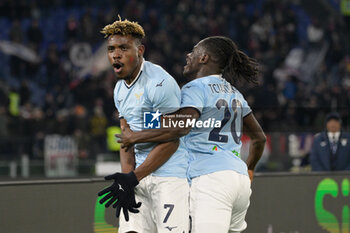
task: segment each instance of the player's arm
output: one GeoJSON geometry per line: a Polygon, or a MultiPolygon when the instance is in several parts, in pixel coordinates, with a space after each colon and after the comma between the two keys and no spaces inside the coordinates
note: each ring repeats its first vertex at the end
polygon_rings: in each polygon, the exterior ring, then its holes
{"type": "Polygon", "coordinates": [[[255,167],[262,155],[264,148],[266,140],[266,137],[261,127],[254,116],[253,113],[249,114],[243,118],[243,130],[246,135],[250,137],[251,141],[249,149],[249,155],[246,162],[247,164],[249,176],[252,181],[253,179],[254,171],[255,167]]]}
{"type": "MultiPolygon", "coordinates": [[[[199,114],[196,109],[192,107],[190,108],[187,106],[204,106],[200,103],[187,103],[186,99],[195,99],[196,92],[194,90],[187,88],[180,90],[174,79],[168,78],[163,78],[164,81],[160,87],[155,83],[150,83],[147,93],[147,99],[152,103],[153,109],[156,109],[163,113],[173,112],[178,110],[177,114],[181,114],[178,119],[173,118],[170,120],[177,122],[189,119],[198,118],[199,114]]],[[[120,141],[126,148],[135,143],[150,142],[165,142],[171,140],[177,139],[189,133],[192,128],[187,125],[180,127],[177,123],[177,126],[172,125],[167,128],[162,125],[163,129],[157,129],[138,132],[133,132],[126,128],[122,129],[122,133],[120,141]]],[[[200,88],[197,89],[201,91],[200,88]]]]}
{"type": "MultiPolygon", "coordinates": [[[[121,148],[120,151],[120,157],[121,169],[123,173],[128,173],[134,170],[135,168],[135,154],[133,148],[127,150],[123,148],[121,148]]],[[[126,120],[121,118],[120,123],[122,129],[128,127],[129,127],[126,120]]]]}
{"type": "MultiPolygon", "coordinates": [[[[114,180],[114,183],[110,186],[99,192],[99,196],[106,195],[100,201],[101,204],[106,202],[105,206],[108,207],[114,203],[113,207],[117,209],[116,215],[119,217],[120,209],[123,207],[124,215],[128,216],[127,210],[134,213],[138,212],[137,208],[141,207],[141,203],[136,203],[133,189],[139,182],[142,179],[156,170],[168,160],[177,149],[179,145],[179,141],[177,140],[157,144],[148,155],[143,163],[135,169],[135,158],[133,150],[129,150],[121,149],[120,154],[120,158],[122,170],[122,173],[116,173],[105,177],[106,180],[114,180]],[[125,198],[126,196],[130,196],[132,198],[125,198]],[[120,199],[116,203],[116,199],[120,199]],[[130,204],[127,200],[131,200],[130,204]]],[[[129,128],[129,127],[125,119],[120,119],[121,127],[125,128],[129,128]]]]}
{"type": "Polygon", "coordinates": [[[156,145],[148,155],[142,164],[135,169],[134,172],[136,176],[138,181],[139,181],[156,170],[162,165],[171,157],[173,153],[175,153],[179,145],[179,140],[173,140],[175,141],[166,142],[156,145]]]}
{"type": "MultiPolygon", "coordinates": [[[[136,203],[134,191],[134,187],[139,183],[134,173],[135,165],[135,158],[134,149],[126,151],[125,149],[121,148],[120,151],[120,160],[122,173],[118,172],[107,176],[105,176],[105,180],[113,180],[113,183],[99,192],[98,195],[102,197],[99,202],[101,204],[105,204],[106,209],[113,204],[113,208],[116,208],[116,216],[119,217],[121,209],[123,209],[125,219],[127,222],[129,218],[128,211],[135,213],[139,212],[138,208],[141,206],[141,203],[136,203]]],[[[127,123],[125,119],[120,120],[121,127],[126,127],[127,123]]]]}
{"type": "Polygon", "coordinates": [[[182,121],[186,123],[187,120],[198,119],[199,117],[199,113],[195,108],[186,107],[188,108],[183,108],[178,111],[175,115],[181,116],[176,118],[171,118],[171,121],[175,124],[166,124],[170,127],[166,128],[156,129],[149,129],[136,132],[133,132],[128,126],[122,127],[122,134],[115,135],[119,138],[118,142],[122,143],[122,148],[126,148],[127,150],[136,143],[153,142],[166,142],[178,139],[183,136],[187,135],[190,131],[192,127],[189,125],[184,124],[183,127],[179,127],[179,122],[182,121]]]}
{"type": "MultiPolygon", "coordinates": [[[[135,169],[135,159],[134,152],[130,153],[130,150],[121,149],[121,155],[122,173],[129,173],[133,171],[138,181],[139,181],[156,170],[162,165],[171,157],[173,153],[175,153],[179,145],[178,139],[162,143],[155,146],[146,158],[142,164],[135,169]]],[[[132,133],[125,119],[121,119],[121,127],[129,129],[132,133]]],[[[121,134],[123,135],[126,130],[121,134]]]]}

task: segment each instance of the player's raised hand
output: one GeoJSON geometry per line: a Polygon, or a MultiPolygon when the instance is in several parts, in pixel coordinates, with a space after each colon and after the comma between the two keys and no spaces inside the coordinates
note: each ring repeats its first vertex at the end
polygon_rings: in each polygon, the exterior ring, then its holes
{"type": "Polygon", "coordinates": [[[132,148],[135,143],[134,142],[133,132],[130,128],[128,124],[126,127],[124,126],[121,127],[122,133],[120,134],[115,134],[116,137],[119,138],[118,143],[121,143],[121,148],[125,149],[125,151],[127,151],[131,148],[132,148]]]}

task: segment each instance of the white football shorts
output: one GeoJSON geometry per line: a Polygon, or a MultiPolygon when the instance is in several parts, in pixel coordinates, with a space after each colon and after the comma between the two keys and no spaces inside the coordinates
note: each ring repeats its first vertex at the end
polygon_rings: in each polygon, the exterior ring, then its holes
{"type": "Polygon", "coordinates": [[[243,231],[247,226],[245,218],[250,201],[249,201],[251,193],[251,183],[248,176],[234,172],[236,171],[225,170],[203,175],[192,179],[192,183],[190,189],[190,214],[192,222],[192,228],[191,233],[234,233],[243,231]]]}
{"type": "Polygon", "coordinates": [[[126,222],[122,210],[119,220],[119,233],[125,233],[130,231],[134,231],[140,233],[188,233],[189,229],[189,185],[186,179],[174,177],[161,177],[149,175],[140,181],[140,183],[135,187],[136,202],[142,202],[139,213],[134,214],[129,212],[129,221],[126,222]]]}

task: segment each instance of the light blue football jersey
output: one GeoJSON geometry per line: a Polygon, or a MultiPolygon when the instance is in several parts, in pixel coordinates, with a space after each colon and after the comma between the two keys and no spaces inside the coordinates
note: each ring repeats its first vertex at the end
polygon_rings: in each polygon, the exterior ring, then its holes
{"type": "Polygon", "coordinates": [[[189,134],[185,136],[186,146],[189,152],[189,160],[188,177],[191,178],[210,173],[223,170],[233,170],[242,174],[248,175],[246,163],[240,157],[241,141],[243,122],[243,118],[249,114],[251,110],[247,102],[239,91],[219,75],[212,75],[193,80],[182,87],[182,97],[181,108],[192,107],[198,110],[200,114],[199,121],[221,122],[221,126],[217,127],[201,128],[193,127],[189,134]]]}
{"type": "MultiPolygon", "coordinates": [[[[140,72],[135,80],[129,85],[123,80],[119,80],[116,84],[114,91],[114,101],[121,118],[125,118],[133,131],[139,131],[143,129],[144,121],[144,112],[155,112],[159,110],[161,114],[173,113],[180,108],[181,98],[181,92],[178,85],[172,76],[159,66],[144,60],[140,72]]],[[[167,177],[175,177],[186,178],[186,173],[188,166],[188,153],[184,146],[183,140],[181,138],[178,150],[173,154],[169,160],[153,173],[153,175],[167,177]]],[[[140,143],[135,145],[135,151],[136,167],[142,164],[156,143],[140,143]]]]}

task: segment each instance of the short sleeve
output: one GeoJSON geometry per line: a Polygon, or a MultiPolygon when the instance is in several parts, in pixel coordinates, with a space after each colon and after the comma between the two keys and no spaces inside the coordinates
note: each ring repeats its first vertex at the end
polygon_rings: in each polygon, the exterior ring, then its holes
{"type": "Polygon", "coordinates": [[[114,103],[119,115],[120,120],[121,118],[125,118],[124,117],[121,113],[119,104],[118,97],[117,93],[118,93],[117,91],[118,87],[118,83],[117,83],[114,90],[114,103]]]}
{"type": "Polygon", "coordinates": [[[153,107],[153,111],[159,110],[163,114],[167,114],[175,112],[180,108],[180,103],[181,93],[180,89],[175,80],[171,77],[165,77],[152,82],[151,81],[149,88],[147,88],[148,92],[147,96],[153,107]]]}
{"type": "Polygon", "coordinates": [[[244,98],[242,95],[242,106],[243,110],[242,108],[243,117],[244,117],[250,114],[252,111],[248,103],[244,98]]]}
{"type": "Polygon", "coordinates": [[[191,107],[197,109],[201,114],[205,103],[205,97],[203,91],[204,90],[197,85],[198,84],[193,83],[189,83],[184,86],[183,87],[181,91],[181,108],[191,107]]]}

